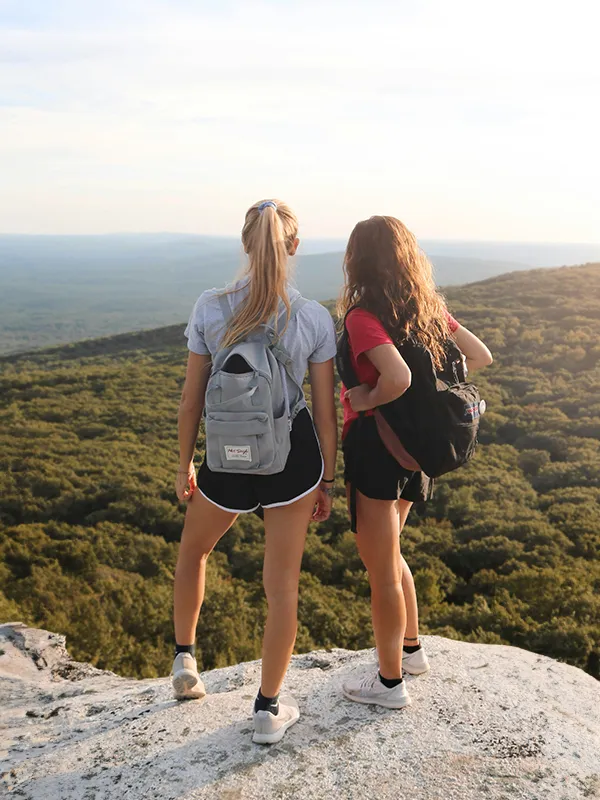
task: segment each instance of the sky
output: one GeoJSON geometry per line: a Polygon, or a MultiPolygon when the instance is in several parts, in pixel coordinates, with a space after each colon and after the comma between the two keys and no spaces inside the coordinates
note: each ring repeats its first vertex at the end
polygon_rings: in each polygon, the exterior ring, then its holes
{"type": "Polygon", "coordinates": [[[118,231],[176,231],[209,234],[238,234],[247,207],[259,198],[282,197],[296,210],[305,237],[345,237],[357,220],[376,214],[394,214],[424,238],[538,241],[600,242],[600,60],[596,43],[600,12],[593,0],[503,0],[502,4],[473,0],[346,0],[240,0],[168,0],[0,0],[0,231],[6,233],[98,233],[118,231]]]}

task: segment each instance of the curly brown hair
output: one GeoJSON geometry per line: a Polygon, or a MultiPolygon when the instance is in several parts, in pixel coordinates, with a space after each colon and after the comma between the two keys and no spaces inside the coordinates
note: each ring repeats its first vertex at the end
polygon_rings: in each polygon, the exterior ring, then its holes
{"type": "Polygon", "coordinates": [[[446,303],[435,284],[432,265],[418,245],[416,238],[398,219],[388,216],[374,216],[357,224],[350,235],[344,259],[345,285],[337,308],[341,318],[355,305],[375,314],[395,343],[399,344],[411,334],[431,352],[436,367],[441,368],[444,355],[444,342],[449,337],[446,303]]]}

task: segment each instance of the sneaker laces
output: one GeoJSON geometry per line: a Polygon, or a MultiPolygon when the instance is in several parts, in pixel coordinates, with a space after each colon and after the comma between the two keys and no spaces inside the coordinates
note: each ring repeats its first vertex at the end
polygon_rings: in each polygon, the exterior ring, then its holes
{"type": "Polygon", "coordinates": [[[373,689],[377,684],[381,684],[378,674],[373,675],[371,674],[366,676],[359,682],[359,687],[361,691],[364,690],[369,691],[373,689]]]}

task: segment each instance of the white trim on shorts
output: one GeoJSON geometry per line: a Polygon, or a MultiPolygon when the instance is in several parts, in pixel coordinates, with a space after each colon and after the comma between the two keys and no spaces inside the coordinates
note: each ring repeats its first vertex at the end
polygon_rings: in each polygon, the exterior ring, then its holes
{"type": "Polygon", "coordinates": [[[316,484],[309,489],[293,499],[263,506],[264,509],[283,507],[290,505],[308,495],[316,489],[319,485],[321,481],[322,477],[324,473],[324,463],[322,459],[322,467],[319,479],[316,484]]]}
{"type": "Polygon", "coordinates": [[[290,500],[271,504],[263,506],[263,508],[275,508],[288,506],[310,494],[312,492],[318,487],[321,482],[322,477],[324,473],[324,461],[320,442],[314,423],[312,416],[309,411],[314,433],[319,449],[321,456],[321,469],[320,476],[316,484],[298,496],[290,500]]]}
{"type": "MultiPolygon", "coordinates": [[[[320,453],[321,457],[321,467],[320,476],[317,482],[310,488],[292,499],[262,506],[263,510],[264,509],[283,507],[290,505],[307,496],[317,488],[321,482],[322,477],[324,473],[324,461],[320,441],[314,423],[312,416],[309,411],[309,414],[320,453]]],[[[209,497],[197,486],[197,488],[201,495],[216,507],[226,512],[238,514],[245,513],[252,513],[261,507],[260,503],[253,508],[244,510],[227,508],[217,503],[209,497]]]]}
{"type": "Polygon", "coordinates": [[[241,510],[239,509],[233,509],[225,507],[217,503],[209,497],[197,486],[196,487],[202,496],[212,504],[221,510],[226,512],[238,514],[243,513],[252,513],[257,510],[261,506],[258,503],[254,508],[241,510]]]}
{"type": "MultiPolygon", "coordinates": [[[[268,509],[288,506],[307,496],[317,488],[321,482],[322,477],[324,473],[324,463],[322,459],[322,466],[320,476],[317,482],[310,488],[301,494],[289,500],[263,506],[263,509],[268,509]]],[[[206,495],[199,487],[197,487],[202,496],[215,506],[224,511],[231,513],[241,514],[242,513],[252,513],[262,506],[258,503],[254,508],[242,510],[227,508],[217,503],[206,495]]]]}

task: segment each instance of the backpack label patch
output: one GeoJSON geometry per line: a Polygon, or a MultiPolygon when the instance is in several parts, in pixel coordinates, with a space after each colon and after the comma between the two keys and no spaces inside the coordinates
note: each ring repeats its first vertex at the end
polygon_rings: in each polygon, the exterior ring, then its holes
{"type": "Polygon", "coordinates": [[[477,420],[480,416],[480,403],[476,403],[468,406],[466,410],[467,415],[471,417],[472,420],[477,420]]]}
{"type": "Polygon", "coordinates": [[[244,446],[234,445],[224,445],[225,455],[226,460],[231,461],[245,461],[250,462],[252,461],[251,446],[249,445],[244,446]]]}

